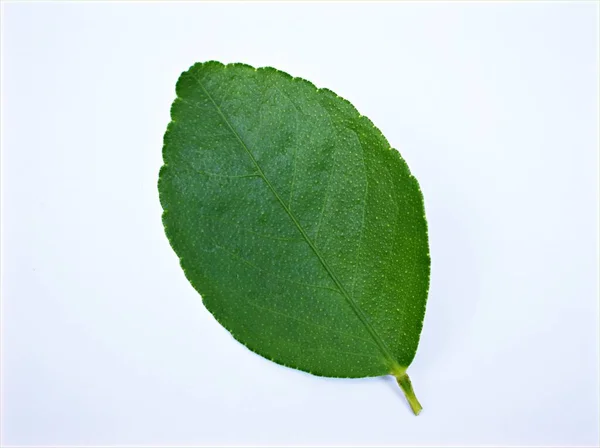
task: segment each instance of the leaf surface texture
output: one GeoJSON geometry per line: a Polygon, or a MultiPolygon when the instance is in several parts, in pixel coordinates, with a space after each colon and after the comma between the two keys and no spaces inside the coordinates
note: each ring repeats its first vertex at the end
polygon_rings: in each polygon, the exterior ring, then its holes
{"type": "Polygon", "coordinates": [[[176,86],[177,97],[171,108],[172,120],[165,135],[159,186],[165,230],[189,281],[202,296],[205,306],[234,337],[256,353],[283,365],[328,377],[361,377],[403,373],[415,356],[423,321],[429,283],[430,262],[423,199],[418,183],[397,151],[392,149],[380,131],[348,102],[327,89],[318,89],[311,83],[271,68],[255,69],[245,64],[198,63],[182,74],[176,86]]]}

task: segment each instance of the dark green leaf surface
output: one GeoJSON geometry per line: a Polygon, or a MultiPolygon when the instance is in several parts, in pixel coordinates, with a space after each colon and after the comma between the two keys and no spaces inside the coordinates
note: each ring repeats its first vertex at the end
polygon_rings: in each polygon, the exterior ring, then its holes
{"type": "Polygon", "coordinates": [[[159,187],[165,231],[191,284],[201,295],[207,309],[239,341],[257,353],[278,363],[318,375],[332,377],[359,377],[394,374],[415,410],[417,403],[405,371],[415,356],[424,317],[429,282],[430,262],[422,192],[403,159],[368,118],[361,116],[350,103],[327,90],[272,68],[255,69],[247,65],[209,62],[195,65],[181,75],[176,88],[177,96],[171,108],[172,120],[165,135],[159,187]]]}

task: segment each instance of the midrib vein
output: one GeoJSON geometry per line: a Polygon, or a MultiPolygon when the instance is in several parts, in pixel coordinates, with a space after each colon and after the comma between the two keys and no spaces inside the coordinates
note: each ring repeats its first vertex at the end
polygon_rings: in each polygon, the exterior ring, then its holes
{"type": "Polygon", "coordinates": [[[253,154],[249,149],[222,111],[221,108],[205,88],[198,78],[194,77],[201,89],[213,105],[218,114],[229,128],[249,157],[257,170],[260,176],[264,181],[269,189],[286,212],[334,282],[342,295],[353,310],[356,315],[366,328],[382,353],[393,365],[397,365],[397,362],[388,347],[370,323],[367,317],[363,311],[345,289],[337,276],[321,254],[302,226],[275,189],[264,173],[253,154]]]}

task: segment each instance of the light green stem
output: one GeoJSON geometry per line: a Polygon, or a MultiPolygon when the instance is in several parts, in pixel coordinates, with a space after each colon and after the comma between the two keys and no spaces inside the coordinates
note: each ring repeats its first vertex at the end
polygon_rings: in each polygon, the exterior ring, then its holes
{"type": "Polygon", "coordinates": [[[422,411],[422,407],[415,395],[409,376],[405,373],[395,376],[400,387],[403,391],[410,406],[415,415],[417,415],[422,411]]]}

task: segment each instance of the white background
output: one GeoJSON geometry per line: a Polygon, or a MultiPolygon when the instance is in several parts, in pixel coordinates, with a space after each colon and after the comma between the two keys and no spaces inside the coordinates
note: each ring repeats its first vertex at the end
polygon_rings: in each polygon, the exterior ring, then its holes
{"type": "Polygon", "coordinates": [[[92,445],[542,445],[595,446],[599,443],[598,328],[598,3],[423,3],[316,4],[60,3],[2,4],[2,445],[92,445]],[[193,63],[212,59],[275,67],[333,89],[373,120],[408,162],[424,191],[431,238],[432,282],[421,346],[409,373],[425,411],[414,418],[393,379],[341,380],[318,378],[265,361],[233,340],[203,307],[199,295],[189,286],[163,233],[156,185],[162,144],[177,77],[193,63]]]}

